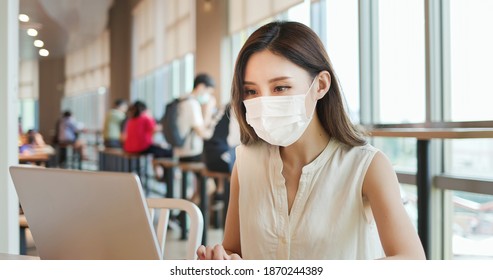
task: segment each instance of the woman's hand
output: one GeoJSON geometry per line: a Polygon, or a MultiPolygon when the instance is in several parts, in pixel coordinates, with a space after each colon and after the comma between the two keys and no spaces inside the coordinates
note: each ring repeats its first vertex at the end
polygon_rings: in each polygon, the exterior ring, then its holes
{"type": "Polygon", "coordinates": [[[197,250],[197,255],[199,260],[241,260],[241,258],[238,254],[234,253],[230,253],[228,254],[222,245],[217,244],[214,247],[201,245],[197,250]]]}

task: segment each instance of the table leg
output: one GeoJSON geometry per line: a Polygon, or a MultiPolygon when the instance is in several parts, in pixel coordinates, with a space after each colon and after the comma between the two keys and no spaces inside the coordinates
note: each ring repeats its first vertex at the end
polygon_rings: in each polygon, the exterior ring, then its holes
{"type": "Polygon", "coordinates": [[[202,244],[206,246],[207,238],[207,234],[209,222],[208,200],[209,198],[207,194],[207,187],[206,180],[207,182],[207,177],[203,176],[199,173],[196,173],[196,177],[197,179],[200,184],[200,200],[199,207],[202,212],[202,213],[204,220],[204,224],[202,238],[202,244]]]}
{"type": "Polygon", "coordinates": [[[225,227],[227,213],[229,205],[230,189],[230,182],[228,179],[224,179],[224,196],[223,200],[224,204],[223,213],[223,230],[225,227]]]}
{"type": "MultiPolygon", "coordinates": [[[[185,211],[181,211],[180,213],[180,217],[181,235],[181,240],[186,240],[187,238],[187,215],[185,211]]],[[[188,178],[188,172],[182,171],[182,182],[181,187],[182,199],[183,199],[187,200],[187,196],[188,178]]]]}
{"type": "Polygon", "coordinates": [[[166,197],[169,198],[175,198],[174,191],[174,170],[176,170],[172,167],[168,168],[166,168],[163,166],[162,165],[163,168],[166,185],[166,197]]]}
{"type": "Polygon", "coordinates": [[[431,214],[430,207],[431,185],[430,159],[429,152],[430,140],[425,140],[417,139],[417,194],[418,198],[417,205],[417,214],[418,218],[417,222],[418,226],[418,233],[420,238],[427,258],[430,259],[430,218],[431,214]]]}
{"type": "Polygon", "coordinates": [[[26,229],[28,228],[21,226],[20,229],[20,255],[26,255],[27,253],[27,246],[26,229]]]}

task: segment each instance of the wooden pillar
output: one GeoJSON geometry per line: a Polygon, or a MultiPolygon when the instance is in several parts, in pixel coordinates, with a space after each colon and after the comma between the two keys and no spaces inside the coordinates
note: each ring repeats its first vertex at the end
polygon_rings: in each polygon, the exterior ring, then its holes
{"type": "Polygon", "coordinates": [[[64,95],[65,67],[65,61],[64,57],[50,57],[46,58],[40,58],[39,63],[39,131],[44,137],[46,142],[51,144],[55,133],[55,126],[57,121],[61,115],[61,102],[64,95]]]}
{"type": "Polygon", "coordinates": [[[209,74],[216,80],[216,88],[215,93],[219,104],[225,104],[229,101],[231,81],[230,76],[230,69],[224,69],[222,61],[230,60],[230,48],[227,40],[228,32],[228,0],[209,1],[208,7],[205,0],[196,0],[196,56],[195,60],[196,64],[196,73],[200,73],[204,72],[209,74]]]}

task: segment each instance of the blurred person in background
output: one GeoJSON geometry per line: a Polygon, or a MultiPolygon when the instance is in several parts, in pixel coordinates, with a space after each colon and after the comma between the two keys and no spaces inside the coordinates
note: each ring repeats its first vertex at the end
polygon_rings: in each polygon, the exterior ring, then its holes
{"type": "Polygon", "coordinates": [[[146,104],[141,101],[135,101],[129,110],[129,117],[125,125],[125,129],[122,136],[123,142],[123,148],[125,152],[133,153],[152,154],[155,158],[166,157],[172,157],[172,150],[164,148],[157,144],[153,143],[153,136],[155,132],[159,131],[159,128],[156,124],[156,122],[152,116],[148,112],[146,104]]]}
{"type": "Polygon", "coordinates": [[[104,142],[104,146],[108,148],[121,148],[122,146],[121,138],[122,130],[122,124],[125,119],[128,106],[126,101],[122,99],[117,99],[114,103],[113,108],[107,113],[105,118],[103,132],[104,142]]]}
{"type": "Polygon", "coordinates": [[[61,119],[57,123],[56,131],[57,139],[57,143],[60,145],[73,145],[74,149],[79,152],[83,159],[87,159],[86,150],[86,142],[79,138],[80,133],[87,131],[84,128],[82,123],[77,122],[73,116],[71,110],[67,110],[63,112],[61,119]]]}
{"type": "Polygon", "coordinates": [[[230,173],[232,169],[235,158],[234,153],[234,148],[240,144],[239,133],[239,127],[237,123],[235,125],[236,119],[232,111],[229,102],[214,115],[213,122],[213,133],[212,137],[204,141],[203,160],[208,170],[219,172],[230,173]]]}
{"type": "Polygon", "coordinates": [[[182,147],[174,147],[174,152],[181,162],[198,162],[202,161],[202,155],[204,143],[204,139],[208,139],[213,135],[212,121],[212,117],[216,109],[216,100],[213,94],[215,86],[215,82],[211,76],[207,74],[198,74],[195,78],[192,92],[187,96],[183,97],[178,106],[179,117],[178,120],[178,125],[181,135],[186,135],[185,141],[182,147]]]}

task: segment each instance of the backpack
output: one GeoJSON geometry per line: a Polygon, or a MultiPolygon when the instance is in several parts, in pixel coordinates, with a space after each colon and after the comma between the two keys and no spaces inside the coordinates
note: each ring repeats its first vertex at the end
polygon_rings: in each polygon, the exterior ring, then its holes
{"type": "Polygon", "coordinates": [[[182,136],[179,131],[178,118],[179,117],[178,106],[180,102],[187,99],[181,99],[177,98],[172,101],[166,105],[164,114],[160,122],[162,126],[162,132],[164,137],[169,144],[173,147],[181,147],[184,145],[186,138],[188,134],[182,136]]]}

